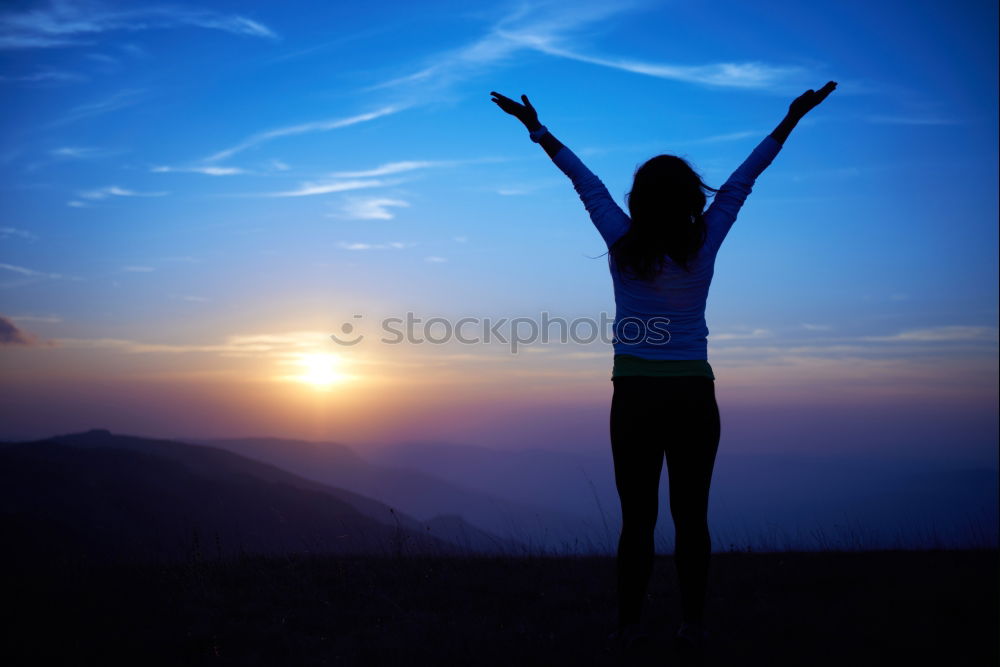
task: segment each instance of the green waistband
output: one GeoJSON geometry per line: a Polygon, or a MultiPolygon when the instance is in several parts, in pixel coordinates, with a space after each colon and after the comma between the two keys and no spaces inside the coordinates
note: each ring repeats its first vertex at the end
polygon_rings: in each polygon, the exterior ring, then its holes
{"type": "Polygon", "coordinates": [[[713,369],[707,360],[653,360],[626,354],[615,354],[612,374],[612,378],[628,376],[704,376],[715,380],[713,369]]]}

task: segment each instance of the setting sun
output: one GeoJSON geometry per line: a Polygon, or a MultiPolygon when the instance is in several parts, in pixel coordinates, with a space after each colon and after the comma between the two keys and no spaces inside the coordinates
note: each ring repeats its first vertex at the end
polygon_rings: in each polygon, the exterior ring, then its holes
{"type": "Polygon", "coordinates": [[[340,371],[342,364],[342,359],[335,355],[323,353],[300,355],[294,363],[302,369],[301,373],[292,377],[297,381],[318,388],[325,389],[342,382],[349,377],[340,371]]]}

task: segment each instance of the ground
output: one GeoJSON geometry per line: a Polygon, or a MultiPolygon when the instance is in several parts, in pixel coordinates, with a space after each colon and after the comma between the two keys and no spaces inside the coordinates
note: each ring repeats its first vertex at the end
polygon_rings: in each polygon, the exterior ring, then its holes
{"type": "MultiPolygon", "coordinates": [[[[614,560],[608,557],[376,558],[329,556],[249,557],[220,562],[198,557],[172,565],[96,565],[77,561],[9,563],[3,570],[4,664],[136,664],[207,665],[533,665],[679,664],[669,640],[679,621],[673,558],[658,555],[646,611],[653,642],[644,655],[623,656],[607,646],[615,615],[614,560]]],[[[983,551],[765,553],[713,553],[707,624],[714,638],[704,658],[708,665],[998,665],[998,553],[983,551]]]]}

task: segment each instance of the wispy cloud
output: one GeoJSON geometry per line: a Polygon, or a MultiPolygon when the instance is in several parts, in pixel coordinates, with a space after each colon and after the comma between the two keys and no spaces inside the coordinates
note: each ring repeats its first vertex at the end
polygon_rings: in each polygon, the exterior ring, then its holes
{"type": "Polygon", "coordinates": [[[335,172],[330,176],[341,178],[368,178],[399,173],[437,166],[447,166],[455,163],[451,162],[437,161],[400,161],[398,162],[388,163],[369,170],[359,171],[353,171],[335,172]]]}
{"type": "Polygon", "coordinates": [[[520,51],[529,50],[552,56],[654,77],[708,86],[765,89],[780,87],[790,78],[803,72],[802,67],[777,65],[754,61],[713,63],[701,65],[685,65],[646,61],[630,58],[593,55],[585,52],[586,47],[579,44],[579,30],[608,21],[616,15],[640,8],[648,8],[648,3],[616,2],[612,3],[586,3],[560,6],[547,3],[534,7],[523,5],[500,20],[479,39],[463,47],[431,56],[427,65],[416,71],[369,87],[365,91],[389,88],[409,88],[425,92],[438,92],[497,65],[511,60],[520,51]]]}
{"type": "Polygon", "coordinates": [[[714,341],[740,340],[753,339],[769,338],[774,335],[770,330],[758,328],[750,331],[742,332],[714,333],[709,336],[714,341]]]}
{"type": "Polygon", "coordinates": [[[235,175],[249,173],[245,169],[234,167],[228,167],[209,165],[203,166],[189,166],[185,167],[165,166],[152,166],[151,171],[155,173],[194,173],[215,176],[235,175]]]}
{"type": "Polygon", "coordinates": [[[18,238],[29,241],[34,241],[38,239],[38,237],[27,230],[11,227],[0,227],[0,240],[10,238],[18,238]]]}
{"type": "Polygon", "coordinates": [[[996,341],[998,337],[998,331],[995,327],[983,326],[952,325],[909,330],[886,336],[871,336],[863,337],[862,340],[909,343],[920,342],[951,342],[974,341],[996,341]]]}
{"type": "Polygon", "coordinates": [[[72,338],[59,339],[55,341],[60,347],[90,349],[104,349],[136,354],[175,354],[212,353],[230,357],[266,357],[281,358],[304,350],[325,349],[330,345],[329,333],[324,331],[292,331],[283,333],[229,335],[220,343],[171,344],[167,343],[154,343],[125,339],[103,338],[82,339],[72,338]]]}
{"type": "Polygon", "coordinates": [[[104,157],[115,153],[116,152],[94,147],[68,146],[52,149],[49,153],[52,157],[66,159],[88,159],[104,157]]]}
{"type": "Polygon", "coordinates": [[[140,265],[128,265],[121,268],[122,272],[137,273],[147,273],[154,272],[155,268],[150,266],[140,265]]]}
{"type": "Polygon", "coordinates": [[[7,288],[29,284],[45,280],[58,280],[62,279],[73,280],[80,280],[80,279],[67,276],[62,274],[37,270],[22,266],[5,263],[0,263],[0,272],[5,272],[15,274],[16,278],[10,282],[6,280],[0,283],[0,287],[7,288]]]}
{"type": "Polygon", "coordinates": [[[13,315],[9,317],[9,319],[15,321],[37,322],[50,323],[58,323],[62,321],[62,318],[52,315],[13,315]]]}
{"type": "Polygon", "coordinates": [[[45,83],[63,83],[85,81],[86,77],[77,73],[60,70],[49,69],[45,69],[25,74],[13,75],[0,75],[0,82],[7,83],[20,83],[24,84],[45,83]]]}
{"type": "Polygon", "coordinates": [[[111,197],[158,197],[167,195],[167,192],[138,192],[112,185],[94,190],[79,192],[78,195],[82,198],[92,200],[102,200],[111,197]]]}
{"type": "Polygon", "coordinates": [[[126,151],[118,149],[105,149],[93,147],[75,146],[63,146],[47,151],[44,157],[30,163],[25,167],[25,171],[35,171],[56,162],[71,160],[95,160],[121,154],[126,151]]]}
{"type": "Polygon", "coordinates": [[[114,69],[119,64],[119,60],[116,58],[107,54],[101,53],[90,53],[85,56],[91,60],[114,69]]]}
{"type": "Polygon", "coordinates": [[[356,171],[340,171],[331,173],[330,176],[336,178],[369,178],[420,170],[424,169],[453,167],[474,164],[504,162],[510,158],[484,157],[480,158],[445,160],[419,160],[399,161],[386,163],[372,169],[356,171]]]}
{"type": "Polygon", "coordinates": [[[0,50],[7,50],[62,47],[88,44],[89,42],[81,41],[72,39],[34,34],[17,34],[7,33],[5,34],[0,34],[0,50]]]}
{"type": "Polygon", "coordinates": [[[231,147],[218,152],[206,158],[205,162],[215,162],[228,158],[237,153],[262,143],[278,138],[316,132],[324,132],[370,121],[378,118],[396,113],[406,107],[400,105],[390,105],[379,108],[374,111],[343,118],[317,121],[279,128],[258,133],[231,147]]]}
{"type": "Polygon", "coordinates": [[[264,195],[271,197],[293,197],[310,196],[368,188],[384,186],[389,183],[381,180],[351,180],[349,181],[305,182],[296,190],[268,193],[264,195]]]}
{"type": "Polygon", "coordinates": [[[633,3],[623,1],[614,3],[577,3],[572,6],[549,11],[551,5],[532,8],[524,5],[505,16],[490,28],[484,36],[462,47],[434,54],[427,59],[427,65],[412,73],[370,86],[364,90],[417,86],[422,90],[439,91],[512,58],[518,51],[531,48],[526,40],[510,38],[517,35],[530,33],[548,39],[557,39],[578,28],[592,24],[632,8],[633,3]]]}
{"type": "Polygon", "coordinates": [[[144,58],[149,56],[149,54],[143,47],[138,44],[132,43],[119,44],[118,47],[123,53],[135,58],[144,58]]]}
{"type": "Polygon", "coordinates": [[[56,279],[64,277],[60,274],[44,272],[20,266],[4,263],[0,263],[0,270],[4,270],[31,277],[43,277],[56,279]]]}
{"type": "Polygon", "coordinates": [[[0,12],[0,49],[23,49],[77,46],[92,43],[91,39],[107,32],[122,31],[132,32],[153,29],[173,28],[189,26],[222,31],[239,35],[273,39],[278,36],[269,28],[261,23],[240,15],[220,13],[208,10],[168,6],[121,9],[104,7],[101,3],[75,3],[64,0],[53,0],[46,5],[29,9],[0,12]]]}
{"type": "Polygon", "coordinates": [[[135,89],[126,89],[98,101],[80,105],[71,109],[63,116],[49,123],[48,127],[56,127],[72,123],[84,119],[115,111],[135,104],[142,100],[147,91],[135,89]]]}
{"type": "Polygon", "coordinates": [[[405,242],[374,243],[358,242],[346,242],[342,241],[337,244],[341,249],[358,251],[365,250],[392,249],[403,249],[413,244],[403,243],[405,242]]]}
{"type": "Polygon", "coordinates": [[[439,256],[428,256],[423,259],[429,263],[443,263],[448,262],[446,258],[439,256]]]}
{"type": "Polygon", "coordinates": [[[715,143],[730,141],[735,141],[750,137],[757,137],[761,138],[767,134],[760,130],[747,130],[721,134],[681,142],[673,142],[679,144],[692,144],[715,143]]]}
{"type": "Polygon", "coordinates": [[[388,209],[392,207],[409,207],[410,203],[404,200],[388,198],[368,198],[364,199],[352,199],[343,204],[344,217],[356,219],[387,220],[395,218],[393,212],[388,209]]]}
{"type": "Polygon", "coordinates": [[[201,296],[193,295],[170,295],[170,298],[190,303],[206,303],[210,301],[210,299],[201,296]]]}
{"type": "Polygon", "coordinates": [[[797,66],[777,66],[759,62],[727,63],[716,63],[694,66],[647,62],[621,57],[611,58],[587,55],[568,49],[554,46],[551,39],[529,33],[502,33],[510,39],[521,41],[525,46],[550,55],[643,75],[709,86],[765,89],[777,86],[793,76],[803,73],[803,69],[797,66]]]}

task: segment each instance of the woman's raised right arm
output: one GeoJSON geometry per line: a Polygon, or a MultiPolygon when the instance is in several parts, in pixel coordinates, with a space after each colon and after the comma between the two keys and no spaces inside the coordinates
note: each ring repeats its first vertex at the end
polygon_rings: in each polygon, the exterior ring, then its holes
{"type": "Polygon", "coordinates": [[[556,165],[570,178],[593,223],[609,248],[625,233],[631,220],[612,197],[600,179],[583,164],[575,154],[544,128],[538,119],[537,113],[526,96],[522,95],[523,105],[496,92],[491,92],[492,100],[505,112],[518,118],[532,134],[556,165]]]}

